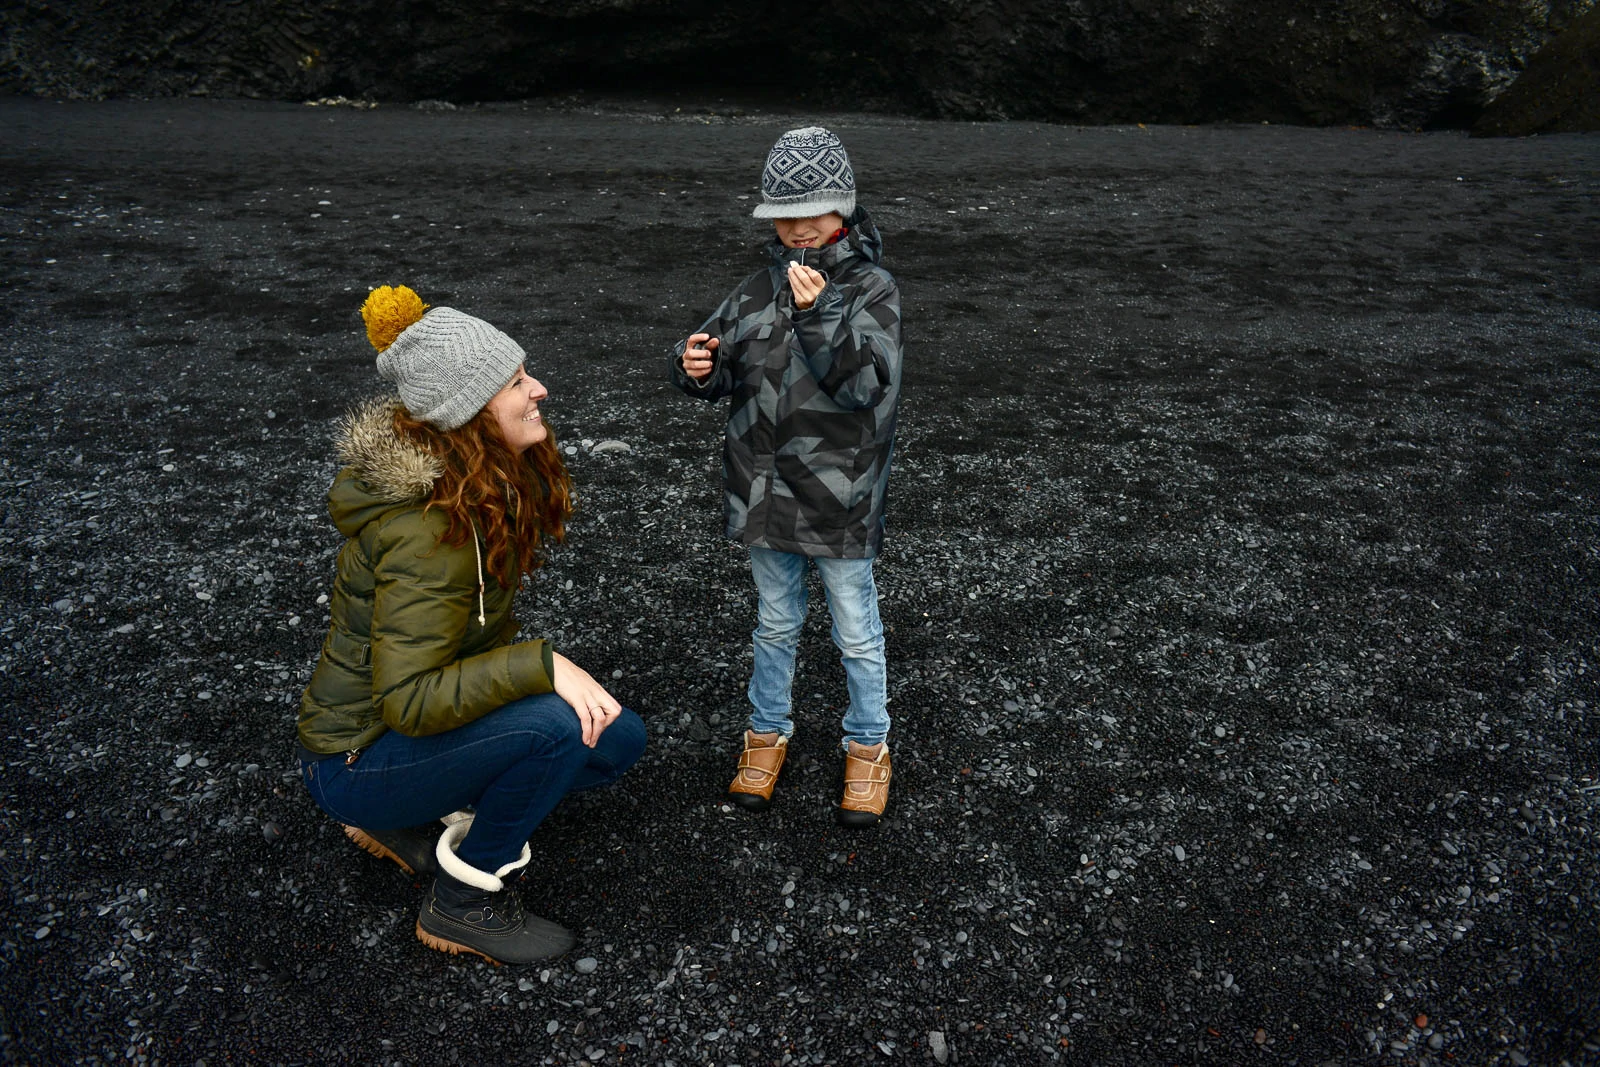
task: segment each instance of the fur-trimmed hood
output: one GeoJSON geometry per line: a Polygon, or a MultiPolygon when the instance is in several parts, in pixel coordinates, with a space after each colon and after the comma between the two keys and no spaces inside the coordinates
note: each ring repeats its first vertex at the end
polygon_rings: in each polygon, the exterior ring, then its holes
{"type": "Polygon", "coordinates": [[[398,437],[393,427],[393,416],[401,401],[394,396],[371,399],[342,418],[336,434],[336,455],[344,467],[329,493],[329,513],[342,535],[353,537],[366,523],[399,505],[411,505],[425,500],[444,471],[437,458],[398,437]]]}

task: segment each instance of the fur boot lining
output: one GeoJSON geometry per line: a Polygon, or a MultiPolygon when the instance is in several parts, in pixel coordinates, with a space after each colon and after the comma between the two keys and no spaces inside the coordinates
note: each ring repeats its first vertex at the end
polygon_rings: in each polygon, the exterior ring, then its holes
{"type": "Polygon", "coordinates": [[[525,842],[518,858],[502,866],[493,874],[480,870],[459,859],[455,851],[470,829],[473,820],[468,818],[451,823],[440,836],[436,849],[436,854],[441,870],[461,882],[491,892],[497,892],[504,888],[503,876],[526,865],[531,861],[531,851],[525,842]]]}

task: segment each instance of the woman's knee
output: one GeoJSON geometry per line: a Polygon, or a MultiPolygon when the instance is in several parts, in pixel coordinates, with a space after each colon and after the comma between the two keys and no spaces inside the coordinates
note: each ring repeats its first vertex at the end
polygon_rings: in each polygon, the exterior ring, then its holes
{"type": "Polygon", "coordinates": [[[490,714],[501,717],[500,726],[510,742],[513,738],[527,754],[568,752],[575,755],[584,748],[581,722],[572,706],[552,692],[518,700],[490,714]]]}
{"type": "Polygon", "coordinates": [[[619,773],[629,767],[641,757],[647,744],[647,728],[639,715],[630,709],[624,707],[620,714],[602,733],[596,748],[604,753],[607,760],[619,773]]]}

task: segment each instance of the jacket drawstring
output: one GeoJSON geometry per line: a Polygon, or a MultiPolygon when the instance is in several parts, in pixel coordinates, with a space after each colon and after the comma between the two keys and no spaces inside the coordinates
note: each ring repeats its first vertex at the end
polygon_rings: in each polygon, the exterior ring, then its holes
{"type": "Polygon", "coordinates": [[[474,525],[472,532],[472,539],[477,567],[478,585],[478,600],[479,608],[478,619],[480,628],[486,626],[486,618],[484,606],[484,598],[485,582],[480,549],[479,550],[477,532],[474,525]]]}

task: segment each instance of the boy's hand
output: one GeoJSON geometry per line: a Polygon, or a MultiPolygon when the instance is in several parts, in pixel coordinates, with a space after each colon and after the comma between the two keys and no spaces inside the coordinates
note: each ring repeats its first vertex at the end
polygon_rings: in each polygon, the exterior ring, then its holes
{"type": "Polygon", "coordinates": [[[713,364],[713,351],[719,346],[719,340],[704,333],[696,333],[687,339],[681,362],[686,375],[699,382],[711,374],[713,364]]]}
{"type": "Polygon", "coordinates": [[[788,279],[795,298],[795,302],[797,310],[806,310],[811,308],[827,284],[827,280],[820,272],[798,263],[789,263],[788,279]]]}

